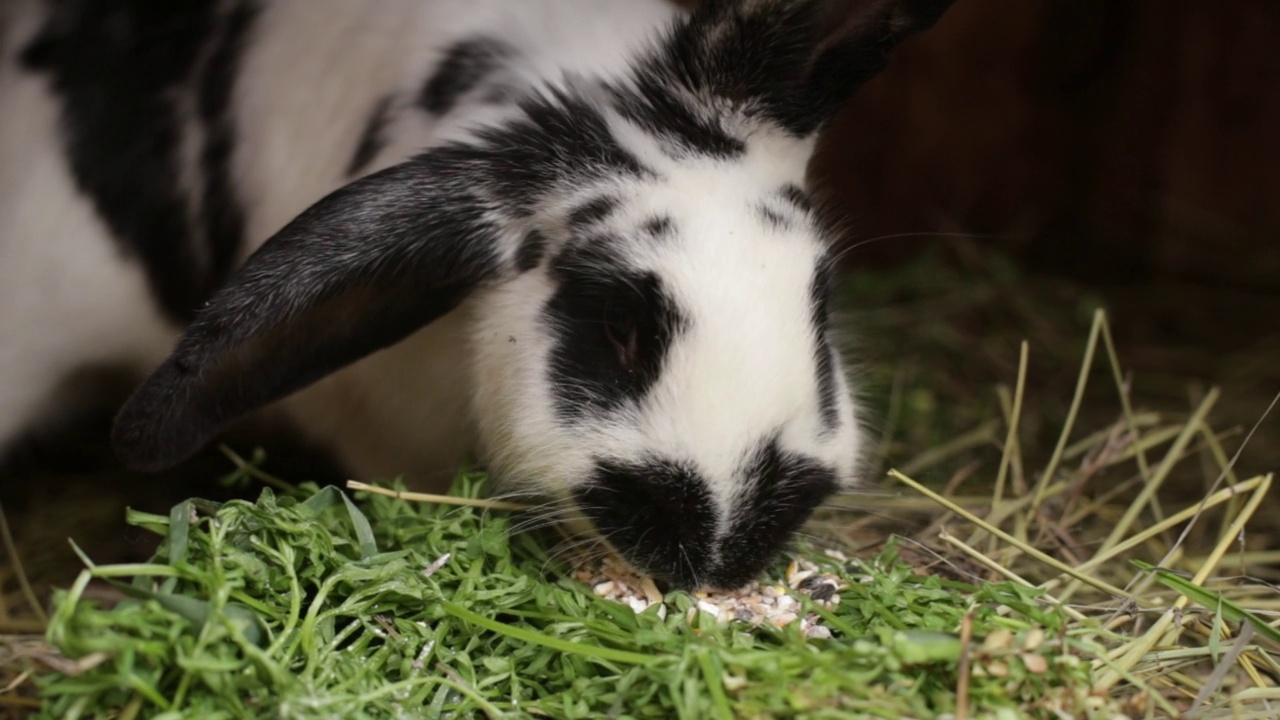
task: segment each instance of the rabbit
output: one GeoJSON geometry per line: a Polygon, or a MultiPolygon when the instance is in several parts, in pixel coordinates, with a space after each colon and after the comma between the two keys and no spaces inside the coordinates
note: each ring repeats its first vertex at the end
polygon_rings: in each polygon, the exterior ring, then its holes
{"type": "Polygon", "coordinates": [[[658,0],[383,0],[375,6],[343,0],[232,0],[155,4],[134,0],[22,0],[11,13],[0,92],[0,444],[56,411],[59,382],[76,368],[106,362],[152,371],[118,412],[112,434],[114,451],[131,468],[156,472],[187,458],[238,418],[257,412],[281,412],[359,477],[403,475],[435,487],[473,453],[507,494],[544,498],[559,516],[602,539],[635,568],[677,588],[736,588],[755,579],[827,497],[858,482],[863,414],[827,317],[834,273],[834,232],[820,219],[804,180],[817,138],[846,99],[883,67],[897,44],[936,23],[952,0],[707,0],[690,12],[658,0]]]}

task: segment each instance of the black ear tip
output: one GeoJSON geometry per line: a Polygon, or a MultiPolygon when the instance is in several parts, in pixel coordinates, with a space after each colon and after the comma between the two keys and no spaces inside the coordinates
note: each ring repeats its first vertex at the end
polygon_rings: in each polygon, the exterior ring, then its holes
{"type": "Polygon", "coordinates": [[[184,418],[184,408],[176,403],[173,388],[162,380],[166,369],[162,368],[138,389],[119,411],[114,421],[111,433],[112,448],[118,459],[130,469],[145,472],[159,472],[170,468],[194,454],[207,438],[197,432],[193,432],[190,418],[184,418]]]}
{"type": "Polygon", "coordinates": [[[136,394],[124,407],[115,419],[111,434],[112,449],[119,460],[129,469],[144,472],[157,472],[170,468],[185,458],[182,454],[172,452],[172,443],[163,438],[165,429],[156,416],[149,416],[140,406],[136,394]]]}

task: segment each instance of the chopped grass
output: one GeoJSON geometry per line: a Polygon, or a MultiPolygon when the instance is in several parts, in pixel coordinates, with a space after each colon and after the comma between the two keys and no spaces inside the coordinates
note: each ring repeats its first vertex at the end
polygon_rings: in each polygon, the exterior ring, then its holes
{"type": "MultiPolygon", "coordinates": [[[[606,601],[572,580],[532,535],[508,537],[508,516],[479,508],[410,503],[376,494],[361,498],[363,511],[343,502],[337,489],[305,487],[287,495],[265,488],[256,502],[181,504],[170,517],[133,513],[129,522],[168,536],[153,564],[91,567],[58,600],[47,638],[66,656],[103,658],[83,673],[45,675],[40,680],[47,717],[84,717],[131,711],[193,717],[369,718],[480,712],[490,716],[619,717],[931,716],[955,710],[960,624],[988,643],[966,650],[977,672],[968,689],[972,707],[1082,712],[1088,704],[1090,648],[1069,634],[1066,614],[1039,601],[1040,591],[1007,582],[977,586],[920,575],[896,560],[892,545],[868,562],[844,562],[817,552],[809,557],[849,582],[834,610],[810,605],[837,633],[833,640],[810,640],[796,630],[718,624],[705,615],[689,620],[692,596],[670,593],[667,620],[606,601]],[[82,595],[89,582],[126,577],[125,600],[106,610],[82,595]]],[[[484,484],[480,475],[462,474],[453,494],[474,499],[484,484]]]]}

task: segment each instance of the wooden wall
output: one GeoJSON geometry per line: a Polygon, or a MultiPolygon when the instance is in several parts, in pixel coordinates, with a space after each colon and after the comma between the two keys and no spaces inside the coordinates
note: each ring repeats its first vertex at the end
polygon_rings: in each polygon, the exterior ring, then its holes
{"type": "MultiPolygon", "coordinates": [[[[815,173],[850,220],[854,239],[919,230],[1000,234],[992,241],[1022,256],[1030,266],[1106,281],[1171,278],[1280,291],[1280,48],[1280,1],[1259,0],[959,0],[937,27],[904,46],[885,73],[862,90],[829,133],[815,173]]],[[[879,262],[912,254],[927,242],[912,238],[871,244],[850,256],[854,262],[879,262]]]]}

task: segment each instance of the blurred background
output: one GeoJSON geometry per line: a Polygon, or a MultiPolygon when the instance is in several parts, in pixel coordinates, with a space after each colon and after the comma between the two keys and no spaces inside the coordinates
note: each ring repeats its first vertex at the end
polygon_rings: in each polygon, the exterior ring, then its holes
{"type": "MultiPolygon", "coordinates": [[[[954,272],[972,285],[970,302],[988,311],[957,318],[973,339],[991,335],[996,359],[987,382],[1012,382],[1018,353],[1010,335],[1031,341],[1031,358],[1043,360],[1030,385],[1050,394],[1065,376],[1073,385],[1091,308],[1106,307],[1137,397],[1166,408],[1186,407],[1199,388],[1222,386],[1223,398],[1214,414],[1224,424],[1256,422],[1280,390],[1280,53],[1269,49],[1280,30],[1280,4],[1266,0],[1208,3],[1191,0],[959,0],[933,30],[911,42],[847,108],[828,136],[815,175],[849,229],[848,278],[854,298],[861,279],[919,268],[919,278],[898,278],[897,293],[942,296],[929,286],[954,272]]],[[[1263,424],[1241,460],[1255,471],[1280,468],[1280,417],[1263,424]]],[[[926,313],[914,313],[884,349],[928,351],[928,343],[910,328],[938,322],[926,313]]],[[[969,375],[984,353],[969,345],[953,356],[947,374],[969,375]]],[[[947,314],[969,305],[963,300],[936,309],[947,314]]]]}
{"type": "MultiPolygon", "coordinates": [[[[1280,56],[1270,49],[1280,26],[1280,5],[1266,0],[1242,0],[1228,5],[1181,0],[1146,2],[1130,0],[960,0],[935,29],[912,44],[848,108],[830,139],[821,172],[862,234],[895,233],[914,227],[1003,235],[988,244],[1013,254],[1029,271],[1063,273],[1091,282],[1128,283],[1168,280],[1269,292],[1280,290],[1280,174],[1276,166],[1280,158],[1280,56]]],[[[913,251],[901,242],[870,253],[897,260],[913,251]]]]}
{"type": "MultiPolygon", "coordinates": [[[[1280,56],[1272,47],[1280,32],[1280,4],[1271,0],[1036,0],[959,0],[935,29],[904,46],[887,69],[850,104],[826,137],[812,176],[847,234],[840,308],[863,385],[881,468],[899,463],[1002,414],[997,388],[1016,379],[1019,343],[1028,341],[1030,357],[1022,435],[1028,457],[1043,457],[1060,431],[1095,308],[1106,308],[1136,405],[1175,415],[1188,413],[1215,386],[1223,392],[1210,417],[1233,452],[1280,389],[1280,56]]],[[[125,505],[158,513],[190,495],[223,497],[257,490],[216,484],[233,466],[215,449],[162,478],[121,473],[100,440],[109,412],[77,418],[58,434],[31,438],[0,471],[0,501],[37,593],[70,581],[78,568],[65,542],[73,534],[99,562],[146,558],[151,539],[121,527],[125,505]]],[[[258,444],[268,446],[267,470],[290,480],[342,480],[325,467],[322,453],[254,430],[230,441],[247,457],[258,444]]],[[[1280,468],[1280,417],[1262,422],[1240,459],[1242,475],[1280,468]]],[[[1082,433],[1114,421],[1120,408],[1105,364],[1098,364],[1081,419],[1082,433]]],[[[14,572],[5,564],[1,608],[22,605],[14,572]]],[[[921,478],[940,483],[954,478],[955,462],[921,478]]],[[[1187,477],[1184,491],[1198,498],[1208,480],[1187,477]]],[[[989,451],[975,478],[995,473],[989,451]]]]}

